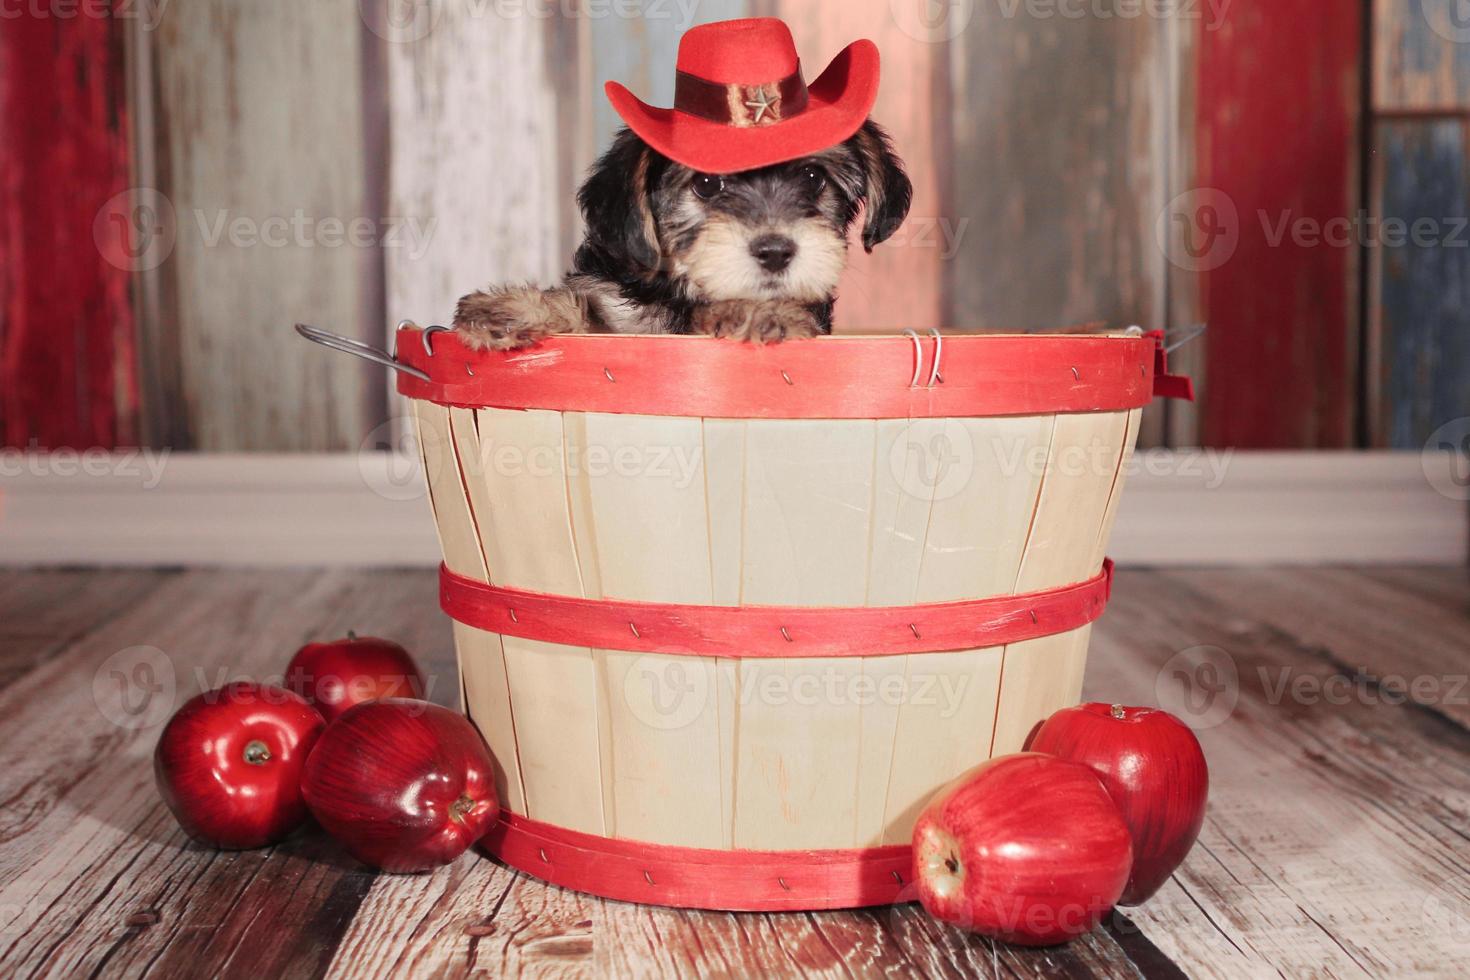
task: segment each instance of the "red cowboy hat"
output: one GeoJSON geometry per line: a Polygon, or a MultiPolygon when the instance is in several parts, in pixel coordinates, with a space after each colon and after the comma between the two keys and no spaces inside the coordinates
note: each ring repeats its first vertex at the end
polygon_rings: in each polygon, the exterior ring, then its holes
{"type": "Polygon", "coordinates": [[[604,88],[614,109],[634,133],[659,152],[684,165],[703,172],[728,173],[762,167],[805,156],[842,142],[861,127],[876,100],[879,77],[879,53],[872,41],[858,40],[842,50],[810,86],[804,82],[792,35],[784,22],[775,18],[751,18],[697,26],[683,34],[678,54],[674,107],[656,108],[641,101],[620,83],[609,81],[604,88]]]}

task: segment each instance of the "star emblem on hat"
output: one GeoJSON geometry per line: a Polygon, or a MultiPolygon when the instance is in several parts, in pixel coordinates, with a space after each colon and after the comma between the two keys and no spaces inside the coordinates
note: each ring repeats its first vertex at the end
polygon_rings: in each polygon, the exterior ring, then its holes
{"type": "Polygon", "coordinates": [[[754,123],[758,124],[762,122],[764,115],[769,111],[774,115],[775,106],[780,100],[780,95],[773,95],[762,88],[757,90],[752,99],[745,101],[743,105],[755,110],[754,123]]]}

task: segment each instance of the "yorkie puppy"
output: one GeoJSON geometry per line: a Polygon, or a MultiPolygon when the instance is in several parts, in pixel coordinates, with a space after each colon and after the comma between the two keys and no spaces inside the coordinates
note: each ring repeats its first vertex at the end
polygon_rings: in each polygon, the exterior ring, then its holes
{"type": "Polygon", "coordinates": [[[473,348],[511,349],[530,345],[550,334],[566,332],[704,334],[764,343],[831,333],[835,289],[846,262],[848,229],[865,207],[862,243],[868,252],[893,234],[909,212],[912,186],[884,131],[869,119],[852,137],[815,155],[755,170],[726,174],[698,173],[657,153],[629,129],[623,129],[577,193],[587,232],[562,285],[545,290],[532,286],[504,286],[469,294],[459,301],[453,324],[473,348]]]}

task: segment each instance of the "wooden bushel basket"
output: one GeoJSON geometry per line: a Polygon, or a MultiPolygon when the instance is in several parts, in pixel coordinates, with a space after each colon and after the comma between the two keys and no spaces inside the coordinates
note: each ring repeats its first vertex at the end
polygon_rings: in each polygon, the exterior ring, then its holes
{"type": "Polygon", "coordinates": [[[910,879],[910,829],[926,798],[949,779],[991,756],[1017,751],[1038,721],[1080,698],[1090,625],[1105,605],[1111,576],[1103,558],[1144,404],[1186,381],[1166,376],[1159,337],[1132,334],[829,338],[760,348],[711,338],[567,336],[511,353],[471,353],[451,334],[400,330],[396,357],[428,378],[401,373],[398,389],[412,400],[443,554],[442,603],[454,625],[465,708],[494,752],[506,818],[482,843],[503,862],[551,882],[621,900],[688,907],[778,910],[851,907],[894,902],[910,879]]]}

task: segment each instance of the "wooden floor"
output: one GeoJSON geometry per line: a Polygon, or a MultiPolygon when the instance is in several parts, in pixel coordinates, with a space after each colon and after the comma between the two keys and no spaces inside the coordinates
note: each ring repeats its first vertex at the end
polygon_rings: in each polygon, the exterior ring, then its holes
{"type": "Polygon", "coordinates": [[[435,679],[435,700],[454,701],[453,655],[432,572],[49,571],[0,573],[0,976],[588,976],[917,975],[940,976],[1464,976],[1470,954],[1470,589],[1463,569],[1123,571],[1092,643],[1088,697],[1143,704],[1188,693],[1202,717],[1222,720],[1201,733],[1212,769],[1212,801],[1199,846],[1158,896],[1084,940],[1047,952],[1005,948],[937,926],[913,906],[854,913],[783,915],[681,913],[607,902],[547,887],[473,853],[431,876],[379,877],[355,865],[317,831],[262,852],[218,853],[187,842],[156,795],[150,761],[162,707],[235,676],[277,673],[299,643],[353,629],[395,637],[423,655],[435,679]]]}

